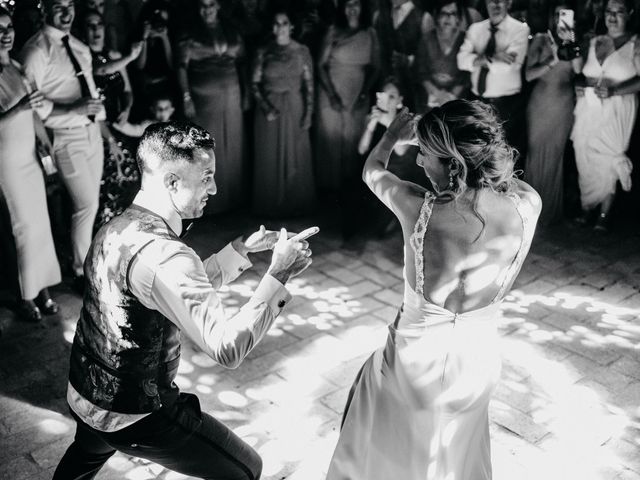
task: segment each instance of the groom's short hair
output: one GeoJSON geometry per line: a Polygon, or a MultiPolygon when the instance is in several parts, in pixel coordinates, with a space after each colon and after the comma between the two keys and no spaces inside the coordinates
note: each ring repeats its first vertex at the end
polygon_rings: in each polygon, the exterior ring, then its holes
{"type": "Polygon", "coordinates": [[[141,138],[137,151],[136,160],[141,173],[151,172],[166,164],[183,162],[192,163],[194,149],[206,149],[211,150],[215,149],[215,140],[207,130],[191,122],[171,121],[152,124],[146,128],[141,138]]]}

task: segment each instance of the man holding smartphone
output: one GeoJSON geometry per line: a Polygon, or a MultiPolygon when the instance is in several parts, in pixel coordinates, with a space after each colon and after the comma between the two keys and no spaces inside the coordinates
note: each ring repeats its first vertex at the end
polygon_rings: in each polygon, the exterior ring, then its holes
{"type": "Polygon", "coordinates": [[[180,358],[180,333],[184,333],[208,355],[226,368],[236,368],[262,338],[291,297],[284,286],[288,279],[304,271],[311,263],[311,252],[306,238],[318,232],[317,226],[289,238],[284,228],[280,233],[261,229],[246,238],[237,238],[218,253],[203,261],[180,239],[182,220],[201,217],[208,197],[216,193],[214,141],[206,130],[190,123],[169,122],[148,126],[140,142],[136,156],[142,176],[142,188],[130,207],[103,227],[94,238],[84,266],[87,286],[72,348],[67,399],[77,427],[75,440],[63,457],[54,475],[54,480],[93,479],[104,463],[118,450],[130,455],[145,458],[183,474],[203,478],[259,479],[261,471],[261,460],[258,454],[223,424],[200,410],[198,398],[194,394],[181,393],[174,382],[180,358]],[[273,252],[271,265],[249,301],[232,317],[226,316],[216,289],[236,278],[251,265],[246,255],[271,248],[273,252]]]}

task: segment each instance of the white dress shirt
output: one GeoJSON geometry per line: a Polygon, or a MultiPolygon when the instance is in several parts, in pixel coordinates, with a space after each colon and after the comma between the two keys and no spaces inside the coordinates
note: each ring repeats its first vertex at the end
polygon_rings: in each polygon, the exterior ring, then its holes
{"type": "Polygon", "coordinates": [[[392,9],[392,20],[393,28],[397,30],[406,18],[413,10],[415,6],[412,1],[407,1],[400,6],[392,9]]]}
{"type": "MultiPolygon", "coordinates": [[[[482,97],[491,98],[509,96],[519,93],[522,87],[521,74],[521,69],[526,57],[528,46],[529,26],[508,15],[497,25],[496,40],[496,52],[505,51],[516,55],[515,61],[510,64],[494,59],[488,64],[489,71],[486,80],[486,89],[482,97]]],[[[475,59],[484,52],[491,37],[490,22],[488,19],[481,22],[471,24],[466,33],[464,42],[457,56],[458,67],[462,70],[471,72],[472,90],[474,94],[478,95],[477,85],[481,66],[474,66],[475,59]]]]}
{"type": "MultiPolygon", "coordinates": [[[[176,325],[204,352],[217,362],[228,368],[236,368],[266,333],[291,297],[283,285],[270,275],[265,275],[249,301],[233,317],[227,317],[216,289],[225,284],[234,280],[244,271],[252,266],[250,261],[235,251],[230,244],[203,262],[191,248],[179,242],[157,239],[140,251],[131,262],[129,274],[129,287],[134,296],[147,308],[158,311],[176,325]]],[[[104,410],[85,399],[69,383],[67,393],[67,399],[71,408],[85,423],[100,431],[117,431],[143,418],[149,414],[125,414],[104,410]]],[[[153,212],[154,199],[146,196],[142,190],[135,198],[134,203],[153,212]]],[[[164,219],[178,236],[181,232],[181,219],[176,213],[164,219]]]]}
{"type": "MultiPolygon", "coordinates": [[[[91,122],[87,116],[69,112],[59,115],[50,115],[53,108],[54,103],[69,104],[82,97],[80,83],[76,77],[76,72],[62,41],[66,33],[49,25],[45,25],[42,29],[27,41],[20,53],[20,60],[23,65],[27,77],[45,97],[44,106],[37,111],[46,126],[53,129],[60,128],[70,128],[86,126],[91,122]]],[[[99,98],[92,73],[92,59],[89,47],[76,38],[69,34],[69,45],[84,73],[92,98],[99,98]]],[[[104,111],[95,116],[97,121],[106,119],[104,111]]]]}

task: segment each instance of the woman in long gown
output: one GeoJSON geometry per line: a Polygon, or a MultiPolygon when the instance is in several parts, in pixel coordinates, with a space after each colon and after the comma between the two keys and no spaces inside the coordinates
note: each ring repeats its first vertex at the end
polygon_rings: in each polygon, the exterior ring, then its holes
{"type": "Polygon", "coordinates": [[[565,149],[573,123],[573,112],[575,101],[573,82],[574,78],[574,68],[578,69],[581,60],[572,56],[574,49],[566,47],[571,43],[571,32],[558,24],[560,8],[570,8],[566,5],[561,4],[556,6],[550,21],[550,31],[536,34],[530,44],[527,56],[525,74],[528,82],[536,81],[530,96],[527,109],[528,143],[526,167],[524,178],[542,197],[542,211],[539,224],[546,226],[560,221],[563,216],[563,170],[565,149]]]}
{"type": "Polygon", "coordinates": [[[596,230],[606,231],[609,227],[609,212],[614,200],[618,182],[626,192],[630,190],[632,164],[626,154],[637,113],[637,93],[640,89],[640,43],[635,35],[631,33],[629,23],[634,4],[631,0],[608,0],[604,14],[608,34],[595,37],[590,42],[588,54],[582,72],[585,78],[585,85],[575,86],[578,97],[575,109],[575,121],[571,136],[575,152],[581,203],[583,212],[580,222],[586,223],[589,213],[594,210],[597,215],[596,230]]]}
{"type": "Polygon", "coordinates": [[[313,67],[310,53],[307,47],[291,39],[292,26],[287,12],[276,12],[273,18],[273,31],[276,39],[257,52],[252,75],[252,87],[257,105],[255,113],[255,137],[256,153],[254,161],[253,209],[256,214],[283,217],[308,213],[314,205],[315,193],[309,134],[313,109],[313,67]]]}
{"type": "Polygon", "coordinates": [[[190,29],[179,45],[178,81],[183,95],[183,105],[185,115],[210,132],[216,140],[216,182],[218,186],[218,193],[210,199],[205,210],[205,214],[221,213],[240,207],[246,197],[243,125],[241,91],[236,61],[243,55],[243,45],[240,35],[225,24],[219,16],[220,5],[218,0],[198,0],[198,21],[190,24],[190,29]]]}
{"type": "Polygon", "coordinates": [[[357,144],[364,128],[366,115],[369,110],[369,94],[379,68],[379,53],[377,37],[374,29],[367,26],[368,17],[360,0],[339,0],[336,24],[330,28],[323,42],[318,63],[318,77],[320,86],[318,94],[318,106],[315,145],[315,158],[318,187],[324,190],[336,191],[341,188],[344,180],[350,178],[358,169],[357,144]]]}
{"type": "Polygon", "coordinates": [[[501,368],[496,327],[501,301],[519,272],[530,245],[540,209],[540,198],[528,185],[513,178],[513,150],[506,144],[504,133],[491,108],[477,101],[454,100],[425,114],[418,122],[406,110],[400,113],[366,161],[362,179],[398,218],[403,230],[405,262],[405,287],[403,307],[390,327],[387,342],[366,361],[353,386],[343,420],[341,433],[328,472],[327,480],[489,480],[491,476],[488,405],[501,368]],[[395,144],[416,140],[420,148],[419,161],[437,194],[400,179],[384,168],[395,144]]]}
{"type": "Polygon", "coordinates": [[[47,207],[47,200],[43,176],[36,154],[33,108],[41,106],[43,96],[37,90],[29,94],[20,65],[8,56],[13,46],[14,33],[12,20],[8,11],[0,7],[0,188],[8,206],[12,230],[16,246],[20,292],[22,299],[19,309],[21,317],[30,321],[42,320],[42,313],[51,314],[58,312],[58,306],[50,297],[48,287],[61,282],[61,273],[55,250],[47,207]]]}

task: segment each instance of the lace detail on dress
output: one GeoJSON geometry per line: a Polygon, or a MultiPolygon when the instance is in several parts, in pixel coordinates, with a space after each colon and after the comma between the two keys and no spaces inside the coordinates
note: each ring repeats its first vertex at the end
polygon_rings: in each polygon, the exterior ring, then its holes
{"type": "Polygon", "coordinates": [[[502,276],[499,290],[491,303],[498,301],[503,298],[510,283],[510,281],[521,266],[532,242],[533,234],[532,229],[535,229],[536,224],[529,221],[531,217],[530,212],[526,210],[529,205],[527,202],[523,202],[518,194],[514,192],[510,192],[505,195],[512,200],[521,219],[523,227],[523,233],[518,251],[511,264],[505,271],[502,276]]]}
{"type": "Polygon", "coordinates": [[[424,278],[424,262],[423,251],[424,239],[429,221],[431,216],[435,197],[431,192],[427,191],[424,196],[424,200],[418,218],[414,227],[414,231],[409,240],[414,251],[415,259],[416,281],[415,290],[421,297],[423,296],[424,278]]]}

